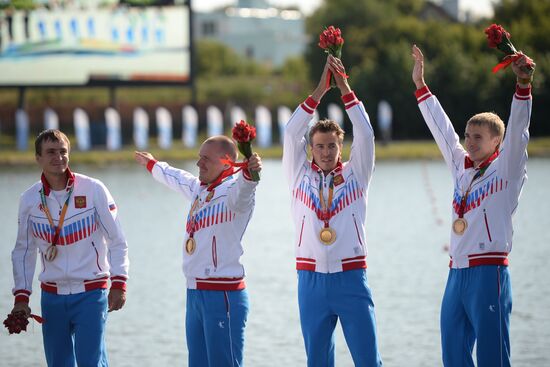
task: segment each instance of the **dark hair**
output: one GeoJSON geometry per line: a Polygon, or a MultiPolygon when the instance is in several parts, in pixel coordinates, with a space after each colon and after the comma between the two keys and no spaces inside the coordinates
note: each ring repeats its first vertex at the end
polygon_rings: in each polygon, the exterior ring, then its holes
{"type": "Polygon", "coordinates": [[[318,132],[323,133],[328,133],[335,132],[337,136],[340,143],[343,143],[344,137],[344,132],[342,129],[335,121],[327,119],[323,119],[325,120],[320,120],[311,127],[309,133],[309,142],[312,146],[312,139],[314,135],[318,132]]]}
{"type": "Polygon", "coordinates": [[[41,155],[42,151],[42,146],[43,142],[47,141],[58,142],[62,142],[62,141],[66,142],[70,152],[70,142],[68,138],[64,133],[59,130],[55,129],[49,129],[43,131],[39,134],[35,140],[35,151],[36,155],[41,155]]]}

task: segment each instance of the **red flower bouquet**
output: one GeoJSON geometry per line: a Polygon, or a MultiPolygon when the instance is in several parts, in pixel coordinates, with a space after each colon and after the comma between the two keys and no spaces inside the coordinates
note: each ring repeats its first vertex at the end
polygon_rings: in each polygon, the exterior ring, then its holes
{"type": "MultiPolygon", "coordinates": [[[[249,158],[253,155],[252,154],[251,142],[256,136],[256,131],[255,127],[248,125],[243,119],[233,127],[232,131],[232,135],[233,139],[237,142],[237,146],[239,150],[244,157],[249,158]]],[[[260,179],[259,172],[255,171],[249,171],[251,177],[253,181],[259,181],[260,179]]]]}
{"type": "MultiPolygon", "coordinates": [[[[23,312],[18,312],[16,313],[12,313],[8,315],[6,319],[3,323],[8,330],[9,334],[18,334],[22,331],[26,331],[28,326],[29,322],[27,318],[23,312]]],[[[34,319],[39,323],[43,323],[43,319],[39,316],[32,314],[29,316],[34,319]]]]}
{"type": "MultiPolygon", "coordinates": [[[[331,25],[322,32],[319,36],[319,41],[318,46],[324,50],[327,53],[337,58],[341,58],[342,48],[344,41],[340,29],[335,27],[331,25]]],[[[327,87],[335,87],[336,85],[330,71],[329,72],[327,78],[327,87]]]]}
{"type": "MultiPolygon", "coordinates": [[[[502,26],[496,24],[492,24],[484,31],[487,36],[489,47],[498,49],[507,55],[504,59],[492,69],[493,73],[494,73],[509,66],[514,61],[522,56],[521,52],[518,52],[510,40],[511,36],[502,26]]],[[[524,71],[530,74],[534,71],[534,66],[530,60],[527,65],[524,71]]]]}

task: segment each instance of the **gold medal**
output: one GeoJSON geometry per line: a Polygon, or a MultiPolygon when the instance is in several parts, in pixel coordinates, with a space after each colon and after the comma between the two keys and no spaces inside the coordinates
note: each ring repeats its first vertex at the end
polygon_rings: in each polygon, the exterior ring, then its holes
{"type": "Polygon", "coordinates": [[[57,249],[56,245],[50,245],[47,249],[44,257],[45,257],[46,260],[50,262],[54,260],[56,258],[57,254],[57,249]]]}
{"type": "Polygon", "coordinates": [[[194,252],[196,248],[196,241],[193,239],[195,238],[190,237],[186,242],[185,246],[186,252],[190,255],[192,255],[194,252]]]}
{"type": "Polygon", "coordinates": [[[326,245],[330,245],[333,244],[336,239],[336,235],[335,231],[331,228],[329,227],[325,227],[321,231],[320,230],[319,237],[322,243],[326,245]]]}
{"type": "Polygon", "coordinates": [[[463,218],[457,218],[453,223],[452,228],[454,233],[458,235],[463,235],[468,226],[468,225],[467,221],[463,218]]]}

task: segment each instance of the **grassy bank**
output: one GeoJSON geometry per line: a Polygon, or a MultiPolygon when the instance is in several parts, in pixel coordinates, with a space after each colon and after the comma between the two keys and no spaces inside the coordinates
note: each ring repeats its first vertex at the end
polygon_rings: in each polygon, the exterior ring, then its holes
{"type": "MultiPolygon", "coordinates": [[[[399,141],[386,145],[376,144],[376,160],[401,160],[424,159],[441,159],[441,154],[433,141],[399,141]]],[[[71,161],[75,164],[93,164],[100,165],[118,163],[132,163],[134,148],[126,145],[122,150],[114,152],[96,149],[88,152],[82,152],[75,150],[71,152],[71,161]]],[[[35,165],[34,152],[30,150],[25,152],[17,152],[11,144],[0,149],[0,166],[35,165]]],[[[157,159],[167,161],[196,160],[198,149],[186,149],[176,142],[171,150],[162,150],[153,146],[149,150],[157,159]]],[[[529,144],[528,151],[530,157],[550,157],[550,137],[532,139],[529,144]]],[[[282,147],[276,146],[266,149],[254,148],[263,159],[280,159],[282,155],[282,147]]],[[[344,151],[344,158],[349,157],[349,144],[346,144],[344,151]]]]}

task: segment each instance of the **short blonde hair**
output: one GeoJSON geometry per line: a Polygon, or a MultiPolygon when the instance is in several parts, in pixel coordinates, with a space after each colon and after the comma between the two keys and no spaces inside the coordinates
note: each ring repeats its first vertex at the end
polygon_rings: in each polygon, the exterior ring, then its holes
{"type": "Polygon", "coordinates": [[[490,112],[482,112],[484,113],[479,113],[471,117],[467,122],[466,127],[470,125],[479,126],[487,126],[490,132],[493,137],[498,136],[502,139],[505,133],[505,126],[501,118],[497,114],[490,112]]]}

